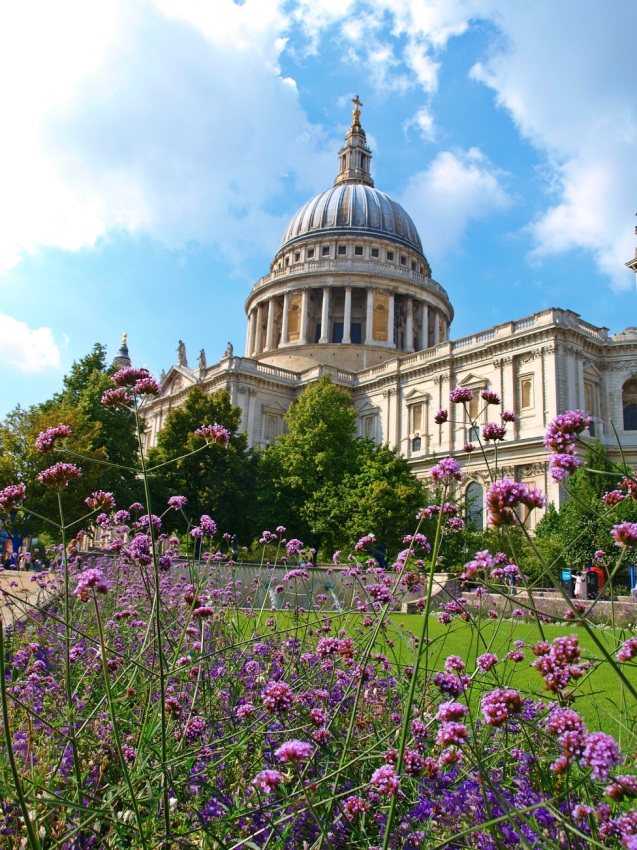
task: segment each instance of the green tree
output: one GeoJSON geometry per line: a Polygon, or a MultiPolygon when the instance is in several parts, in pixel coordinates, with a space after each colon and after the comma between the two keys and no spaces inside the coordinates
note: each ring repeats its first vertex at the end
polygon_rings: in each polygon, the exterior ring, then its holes
{"type": "MultiPolygon", "coordinates": [[[[184,513],[196,524],[203,513],[213,517],[220,531],[238,535],[241,540],[246,540],[254,533],[254,519],[256,463],[253,454],[248,450],[246,432],[239,433],[241,409],[232,405],[228,394],[225,390],[206,395],[200,387],[194,387],[190,391],[183,407],[171,411],[158,435],[157,444],[148,454],[148,467],[162,465],[152,473],[153,512],[160,513],[164,509],[168,498],[173,495],[185,495],[189,501],[184,513]],[[200,426],[218,424],[228,429],[231,435],[228,446],[212,445],[199,451],[206,442],[194,433],[200,426]]],[[[164,519],[165,527],[185,531],[185,523],[180,514],[171,512],[164,519]]]]}
{"type": "MultiPolygon", "coordinates": [[[[138,464],[138,453],[134,414],[129,410],[115,411],[101,406],[101,397],[104,390],[112,386],[110,376],[113,370],[106,360],[106,348],[97,343],[88,355],[73,364],[69,373],[63,380],[63,390],[52,398],[25,410],[19,407],[10,413],[0,425],[0,482],[3,486],[19,480],[27,485],[26,508],[53,519],[58,517],[57,495],[39,482],[37,474],[58,461],[73,462],[82,467],[82,479],[65,488],[63,502],[66,522],[74,522],[88,512],[83,499],[92,492],[99,489],[112,492],[119,505],[127,505],[140,497],[141,491],[134,471],[138,464]],[[34,448],[38,433],[61,423],[71,427],[72,435],[65,442],[64,449],[59,448],[43,455],[34,448]]],[[[18,522],[20,532],[37,533],[43,528],[42,523],[25,513],[18,522]]]]}

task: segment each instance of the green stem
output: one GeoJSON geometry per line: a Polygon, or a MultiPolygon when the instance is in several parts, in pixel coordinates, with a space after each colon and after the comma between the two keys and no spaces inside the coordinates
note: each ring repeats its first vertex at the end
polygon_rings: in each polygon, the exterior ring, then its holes
{"type": "Polygon", "coordinates": [[[27,832],[29,844],[32,850],[41,850],[41,844],[30,818],[27,804],[16,764],[11,742],[10,728],[8,708],[8,700],[6,688],[5,665],[4,626],[0,618],[0,691],[2,714],[7,753],[20,808],[27,832]]]}

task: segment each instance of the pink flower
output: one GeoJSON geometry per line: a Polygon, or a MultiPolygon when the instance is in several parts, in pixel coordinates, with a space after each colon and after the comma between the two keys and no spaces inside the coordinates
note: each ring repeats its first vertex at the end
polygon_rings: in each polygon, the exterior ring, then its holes
{"type": "Polygon", "coordinates": [[[81,469],[73,464],[63,463],[58,463],[53,466],[43,471],[38,474],[38,480],[45,486],[51,488],[59,488],[66,487],[70,481],[81,477],[81,469]]]}
{"type": "Polygon", "coordinates": [[[506,433],[506,429],[504,426],[493,423],[487,423],[482,430],[482,436],[485,441],[500,441],[505,439],[506,433]]]}
{"type": "Polygon", "coordinates": [[[266,710],[273,714],[279,715],[287,711],[292,707],[294,700],[293,692],[289,685],[282,681],[277,682],[270,682],[265,688],[262,694],[263,704],[266,710]]]}
{"type": "Polygon", "coordinates": [[[170,497],[167,503],[169,508],[177,511],[182,509],[187,503],[187,497],[179,495],[175,495],[170,497]]]}
{"type": "Polygon", "coordinates": [[[614,526],[611,532],[617,546],[632,547],[637,546],[637,523],[624,522],[614,526]]]}
{"type": "Polygon", "coordinates": [[[449,398],[450,402],[455,404],[469,402],[473,399],[474,393],[471,389],[463,387],[458,387],[450,392],[449,398]]]}
{"type": "Polygon", "coordinates": [[[505,478],[496,481],[491,484],[487,491],[485,499],[489,515],[490,524],[496,526],[514,524],[516,520],[514,509],[519,503],[531,509],[537,507],[543,507],[546,499],[539,489],[523,483],[513,481],[505,478]]]}
{"type": "Polygon", "coordinates": [[[513,715],[517,715],[522,711],[524,704],[524,699],[518,691],[510,688],[502,688],[487,693],[482,697],[481,704],[481,709],[487,723],[494,727],[498,727],[502,725],[513,715]]]}
{"type": "Polygon", "coordinates": [[[597,732],[587,735],[583,754],[580,760],[580,765],[591,767],[593,780],[607,780],[611,767],[620,763],[620,756],[618,744],[613,737],[601,732],[597,732]]]}
{"type": "Polygon", "coordinates": [[[369,534],[360,538],[356,544],[354,548],[354,552],[360,552],[364,550],[368,544],[372,544],[376,542],[376,538],[373,534],[369,534]]]}
{"type": "Polygon", "coordinates": [[[125,367],[115,373],[112,377],[112,381],[115,386],[119,388],[128,387],[134,387],[137,382],[144,380],[150,377],[150,373],[146,368],[125,367]]]}
{"type": "Polygon", "coordinates": [[[556,453],[551,455],[549,464],[551,477],[556,481],[560,482],[563,481],[579,468],[585,465],[583,461],[578,456],[572,452],[566,452],[564,453],[556,453]]]}
{"type": "Polygon", "coordinates": [[[487,389],[483,389],[481,393],[482,398],[487,404],[492,405],[498,405],[501,403],[501,399],[499,395],[495,392],[487,389]]]}
{"type": "Polygon", "coordinates": [[[272,793],[283,780],[283,776],[279,771],[268,769],[259,773],[253,780],[252,784],[259,788],[264,794],[268,795],[272,793]]]}
{"type": "Polygon", "coordinates": [[[18,484],[9,486],[0,491],[0,512],[6,513],[18,507],[24,500],[26,496],[26,487],[23,482],[18,484]]]}
{"type": "Polygon", "coordinates": [[[455,745],[459,746],[469,738],[469,729],[463,724],[455,722],[447,722],[440,725],[436,735],[436,742],[440,745],[444,747],[455,745]]]}
{"type": "Polygon", "coordinates": [[[133,392],[139,395],[154,395],[156,396],[160,394],[160,387],[152,376],[149,375],[136,381],[133,386],[133,392]]]}
{"type": "Polygon", "coordinates": [[[35,446],[38,451],[42,453],[50,451],[58,440],[71,436],[72,432],[70,428],[63,424],[61,424],[56,427],[51,427],[40,433],[35,441],[35,446]]]}
{"type": "Polygon", "coordinates": [[[388,763],[375,770],[371,777],[370,782],[376,792],[383,795],[392,796],[397,793],[400,785],[400,779],[393,766],[388,763]]]}
{"type": "Polygon", "coordinates": [[[616,654],[616,659],[619,661],[624,662],[632,660],[637,654],[637,637],[633,637],[624,642],[616,654]]]}
{"type": "Polygon", "coordinates": [[[476,663],[479,670],[484,673],[491,669],[494,665],[498,663],[498,656],[492,653],[486,653],[476,658],[476,663]]]}
{"type": "Polygon", "coordinates": [[[283,763],[291,762],[295,763],[307,760],[311,757],[313,750],[312,746],[308,743],[294,739],[286,742],[279,747],[275,752],[276,757],[283,763]]]}
{"type": "Polygon", "coordinates": [[[502,422],[507,423],[512,423],[516,421],[518,417],[514,411],[510,410],[503,410],[500,415],[502,422]]]}
{"type": "Polygon", "coordinates": [[[93,493],[85,499],[85,502],[91,510],[111,510],[115,508],[115,500],[112,493],[99,490],[93,493]]]}
{"type": "Polygon", "coordinates": [[[203,425],[194,432],[196,435],[221,445],[227,446],[230,439],[230,431],[221,425],[214,424],[212,425],[203,425]]]}
{"type": "Polygon", "coordinates": [[[593,420],[580,410],[573,410],[559,415],[549,422],[545,433],[544,442],[546,448],[550,451],[558,453],[568,451],[568,447],[575,443],[578,435],[590,425],[593,420]]]}
{"type": "Polygon", "coordinates": [[[434,422],[440,425],[444,424],[448,419],[448,413],[447,409],[439,409],[434,415],[434,422]]]}
{"type": "Polygon", "coordinates": [[[430,470],[430,475],[433,481],[437,483],[443,483],[450,484],[453,480],[460,481],[464,478],[464,474],[456,460],[450,457],[440,459],[440,461],[430,470]]]}
{"type": "Polygon", "coordinates": [[[132,398],[125,387],[117,387],[119,388],[106,390],[102,395],[101,404],[106,407],[117,409],[126,406],[132,402],[132,398]]]}
{"type": "Polygon", "coordinates": [[[205,535],[211,537],[215,535],[217,531],[217,526],[213,519],[207,515],[202,515],[200,519],[200,527],[205,535]]]}
{"type": "Polygon", "coordinates": [[[109,585],[101,571],[95,568],[90,568],[82,573],[79,577],[77,585],[74,594],[84,602],[88,601],[89,597],[89,589],[93,588],[96,593],[107,594],[109,589],[109,585]]]}

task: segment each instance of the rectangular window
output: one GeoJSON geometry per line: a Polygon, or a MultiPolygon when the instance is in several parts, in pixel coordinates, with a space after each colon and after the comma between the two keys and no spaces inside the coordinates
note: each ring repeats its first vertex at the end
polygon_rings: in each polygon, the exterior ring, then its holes
{"type": "Polygon", "coordinates": [[[345,245],[339,245],[338,248],[338,254],[341,255],[345,255],[347,250],[345,245]]]}
{"type": "Polygon", "coordinates": [[[416,262],[414,261],[412,261],[411,266],[412,271],[416,272],[416,262]]]}
{"type": "Polygon", "coordinates": [[[330,252],[330,247],[328,246],[323,246],[322,249],[322,256],[329,256],[330,252]]]}
{"type": "Polygon", "coordinates": [[[351,344],[361,344],[362,338],[362,327],[361,323],[356,323],[352,322],[351,327],[351,344]]]}
{"type": "Polygon", "coordinates": [[[406,267],[407,261],[406,255],[400,255],[400,264],[406,267]]]}
{"type": "Polygon", "coordinates": [[[333,322],[332,327],[332,343],[341,343],[343,338],[343,331],[344,327],[343,322],[333,322]]]}
{"type": "Polygon", "coordinates": [[[295,252],[294,258],[296,263],[300,261],[300,252],[295,252]]]}
{"type": "Polygon", "coordinates": [[[520,403],[521,409],[530,409],[534,407],[533,376],[527,376],[525,377],[521,377],[519,381],[519,387],[520,403]]]}
{"type": "Polygon", "coordinates": [[[472,421],[475,421],[478,416],[480,409],[480,403],[481,399],[480,394],[480,389],[475,389],[473,397],[469,403],[469,415],[472,421]]]}
{"type": "Polygon", "coordinates": [[[273,442],[279,434],[282,420],[280,416],[270,414],[266,414],[266,430],[265,437],[267,442],[273,442]]]}
{"type": "Polygon", "coordinates": [[[378,258],[379,256],[379,249],[377,248],[372,248],[371,251],[371,256],[374,258],[378,258]]]}
{"type": "Polygon", "coordinates": [[[366,416],[363,422],[363,435],[372,439],[376,438],[375,437],[375,421],[376,417],[374,415],[366,416]]]}
{"type": "Polygon", "coordinates": [[[363,247],[361,246],[355,246],[354,252],[356,256],[362,256],[363,254],[363,247]]]}
{"type": "Polygon", "coordinates": [[[309,248],[307,251],[307,256],[309,259],[313,258],[315,253],[315,249],[313,248],[309,248]]]}
{"type": "Polygon", "coordinates": [[[389,261],[393,261],[394,259],[394,252],[392,251],[387,251],[387,260],[389,261]]]}
{"type": "Polygon", "coordinates": [[[422,431],[423,412],[422,408],[422,404],[412,406],[412,433],[422,431]]]}

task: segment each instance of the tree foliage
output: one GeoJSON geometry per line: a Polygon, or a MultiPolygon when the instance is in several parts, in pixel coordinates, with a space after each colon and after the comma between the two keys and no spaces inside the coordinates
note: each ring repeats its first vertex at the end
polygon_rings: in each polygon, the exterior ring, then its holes
{"type": "MultiPolygon", "coordinates": [[[[134,414],[127,410],[114,411],[101,405],[102,392],[112,386],[109,375],[114,371],[106,359],[106,347],[97,343],[88,355],[73,364],[69,373],[63,380],[63,389],[49,400],[26,409],[16,407],[0,425],[0,487],[22,480],[27,486],[26,508],[54,520],[58,515],[57,495],[39,482],[37,474],[58,461],[73,462],[82,468],[82,479],[64,490],[63,506],[66,520],[71,523],[88,513],[83,499],[96,489],[112,492],[118,504],[126,505],[139,498],[140,491],[135,472],[138,445],[134,414]],[[65,441],[64,450],[58,448],[51,453],[41,454],[34,447],[38,433],[61,423],[71,427],[72,435],[65,441]],[[75,455],[83,455],[86,459],[79,460],[75,455]]],[[[26,514],[18,519],[18,530],[23,533],[37,534],[43,527],[42,522],[26,514]]]]}
{"type": "MultiPolygon", "coordinates": [[[[232,405],[228,394],[225,390],[206,395],[200,387],[194,387],[190,391],[183,407],[171,411],[158,435],[157,444],[149,453],[148,467],[159,466],[151,474],[151,489],[154,501],[152,508],[155,513],[161,513],[171,495],[182,495],[188,498],[185,514],[197,524],[202,513],[213,517],[222,533],[237,534],[241,540],[246,540],[253,535],[253,507],[255,503],[255,488],[256,465],[253,454],[248,451],[246,433],[240,433],[241,409],[232,405]],[[200,426],[218,424],[227,428],[231,436],[227,447],[214,444],[204,449],[205,440],[194,433],[200,426]]],[[[185,532],[187,524],[179,514],[170,512],[164,519],[164,526],[185,532]]]]}

